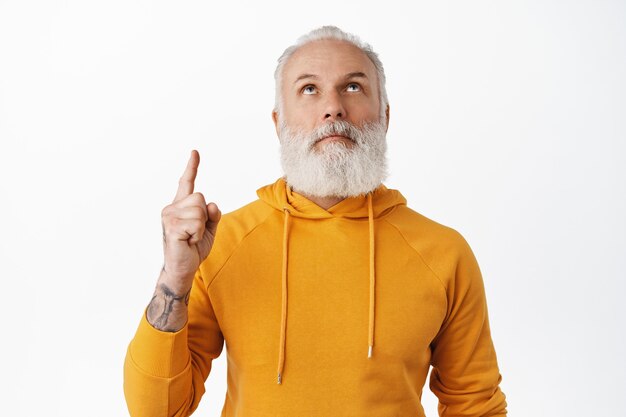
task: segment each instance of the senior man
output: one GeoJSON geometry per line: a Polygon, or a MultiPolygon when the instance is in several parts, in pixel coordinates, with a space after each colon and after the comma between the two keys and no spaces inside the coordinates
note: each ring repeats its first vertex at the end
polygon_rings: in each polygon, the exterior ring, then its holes
{"type": "Polygon", "coordinates": [[[259,417],[360,417],[425,416],[419,399],[431,365],[430,389],[438,396],[440,416],[506,416],[505,396],[499,387],[501,377],[490,333],[485,292],[479,266],[466,240],[455,230],[435,222],[408,208],[404,196],[382,184],[386,174],[386,131],[390,119],[383,66],[369,45],[337,28],[328,25],[304,35],[280,57],[276,72],[276,105],[272,115],[280,143],[284,177],[256,191],[260,199],[222,217],[218,207],[193,190],[200,155],[193,150],[173,202],[163,209],[164,264],[154,293],[127,352],[124,370],[124,391],[131,416],[188,416],[198,407],[212,363],[227,343],[228,383],[222,416],[259,417]]]}

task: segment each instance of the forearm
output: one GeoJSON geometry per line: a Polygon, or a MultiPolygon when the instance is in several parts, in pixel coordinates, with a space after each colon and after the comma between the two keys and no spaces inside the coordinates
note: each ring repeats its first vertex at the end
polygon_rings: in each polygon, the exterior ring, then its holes
{"type": "Polygon", "coordinates": [[[219,355],[223,346],[223,339],[204,284],[198,270],[192,281],[179,286],[163,272],[157,283],[153,301],[145,310],[134,337],[129,346],[126,357],[124,371],[124,392],[130,415],[134,417],[162,416],[175,417],[187,416],[197,407],[204,392],[204,383],[211,369],[211,361],[219,355]],[[148,319],[149,311],[155,324],[165,323],[164,331],[156,328],[148,319]],[[177,326],[173,325],[177,316],[184,317],[177,326]],[[187,297],[188,306],[184,300],[190,285],[192,289],[187,297]],[[161,283],[170,289],[165,292],[161,283]],[[180,327],[180,331],[173,331],[174,327],[180,327]],[[169,290],[173,290],[174,295],[168,295],[169,290]]]}
{"type": "MultiPolygon", "coordinates": [[[[151,325],[158,330],[169,332],[176,332],[183,328],[188,318],[188,307],[191,288],[186,291],[178,288],[170,283],[166,273],[162,271],[156,286],[155,291],[147,309],[146,318],[151,325]]],[[[173,282],[181,282],[179,280],[173,282]]]]}

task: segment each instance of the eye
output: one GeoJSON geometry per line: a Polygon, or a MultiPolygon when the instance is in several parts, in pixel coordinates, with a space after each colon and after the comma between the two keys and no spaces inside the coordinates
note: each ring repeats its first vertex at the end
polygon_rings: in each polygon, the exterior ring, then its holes
{"type": "Polygon", "coordinates": [[[352,92],[361,91],[361,88],[359,84],[355,83],[351,83],[347,85],[347,90],[352,92]]]}
{"type": "Polygon", "coordinates": [[[302,93],[307,95],[311,95],[316,93],[316,90],[314,86],[312,85],[307,85],[302,89],[302,93]]]}

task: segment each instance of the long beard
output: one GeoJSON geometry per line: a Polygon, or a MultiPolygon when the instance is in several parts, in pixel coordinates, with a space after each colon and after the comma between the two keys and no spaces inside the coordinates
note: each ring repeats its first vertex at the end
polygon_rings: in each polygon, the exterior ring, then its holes
{"type": "Polygon", "coordinates": [[[281,145],[281,162],[287,184],[299,193],[320,197],[351,197],[365,194],[377,188],[387,177],[386,142],[386,126],[383,121],[364,124],[361,128],[348,122],[340,120],[323,125],[309,133],[294,131],[281,120],[279,134],[281,145]],[[314,146],[317,141],[331,134],[346,136],[355,141],[350,148],[342,142],[331,142],[322,144],[318,150],[314,146]]]}

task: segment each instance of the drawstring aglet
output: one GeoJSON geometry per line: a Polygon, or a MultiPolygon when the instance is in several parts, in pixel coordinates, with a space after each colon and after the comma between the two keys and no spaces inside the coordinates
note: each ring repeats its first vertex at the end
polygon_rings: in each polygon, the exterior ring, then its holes
{"type": "Polygon", "coordinates": [[[368,358],[371,358],[372,356],[372,351],[373,347],[371,346],[369,346],[368,351],[368,358]]]}
{"type": "Polygon", "coordinates": [[[279,373],[278,372],[277,384],[279,384],[280,386],[282,379],[281,374],[279,373]]]}

